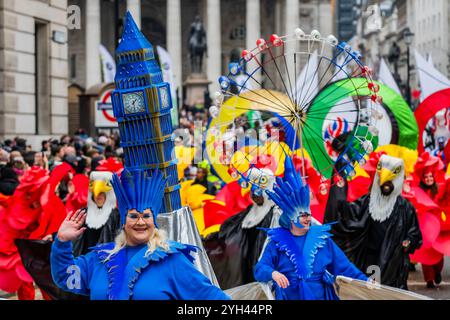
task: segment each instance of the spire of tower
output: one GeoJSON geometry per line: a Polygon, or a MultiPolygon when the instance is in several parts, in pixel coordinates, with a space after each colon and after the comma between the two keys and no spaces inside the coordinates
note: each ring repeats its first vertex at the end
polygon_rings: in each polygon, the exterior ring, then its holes
{"type": "Polygon", "coordinates": [[[160,68],[155,58],[152,45],[139,29],[132,17],[131,13],[127,11],[124,21],[125,21],[123,30],[121,40],[116,50],[116,58],[117,70],[115,78],[116,86],[122,89],[129,89],[133,87],[151,83],[153,84],[162,82],[162,76],[160,68]],[[140,81],[136,81],[136,77],[140,77],[140,81]]]}
{"type": "Polygon", "coordinates": [[[116,51],[116,54],[121,52],[139,50],[145,48],[149,48],[153,50],[153,47],[140,30],[137,25],[129,11],[127,11],[125,18],[124,26],[120,42],[118,47],[116,51]]]}

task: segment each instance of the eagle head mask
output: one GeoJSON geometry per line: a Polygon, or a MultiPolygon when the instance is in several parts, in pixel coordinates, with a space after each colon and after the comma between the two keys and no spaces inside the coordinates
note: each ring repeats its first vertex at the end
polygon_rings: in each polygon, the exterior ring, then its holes
{"type": "Polygon", "coordinates": [[[88,206],[86,224],[91,228],[98,229],[106,223],[113,209],[116,208],[116,197],[112,185],[112,172],[107,172],[93,171],[90,175],[90,179],[88,201],[88,206]],[[100,203],[97,197],[103,193],[104,198],[100,203]]]}
{"type": "Polygon", "coordinates": [[[401,195],[404,180],[405,170],[404,162],[402,159],[386,155],[382,155],[379,160],[371,191],[369,207],[370,214],[374,220],[382,222],[388,218],[389,218],[393,210],[398,196],[401,195]]]}

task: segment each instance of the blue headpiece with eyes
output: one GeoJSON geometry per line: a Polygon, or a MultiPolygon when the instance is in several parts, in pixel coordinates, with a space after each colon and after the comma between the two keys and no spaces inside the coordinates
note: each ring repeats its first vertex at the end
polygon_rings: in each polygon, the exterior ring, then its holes
{"type": "Polygon", "coordinates": [[[135,209],[141,213],[148,208],[152,211],[155,225],[156,225],[156,218],[159,213],[162,203],[166,181],[167,181],[159,170],[155,171],[151,177],[144,171],[135,171],[131,172],[126,169],[122,172],[120,179],[117,174],[113,174],[112,183],[118,204],[122,225],[125,223],[128,210],[135,209]]]}
{"type": "Polygon", "coordinates": [[[285,163],[285,170],[283,178],[277,177],[272,191],[266,189],[266,192],[271,199],[278,205],[283,212],[279,220],[279,225],[290,230],[291,226],[292,221],[297,227],[302,228],[304,227],[300,224],[300,216],[305,213],[309,215],[311,214],[310,207],[310,189],[308,185],[302,181],[301,174],[296,172],[292,159],[288,156],[286,156],[285,163]]]}

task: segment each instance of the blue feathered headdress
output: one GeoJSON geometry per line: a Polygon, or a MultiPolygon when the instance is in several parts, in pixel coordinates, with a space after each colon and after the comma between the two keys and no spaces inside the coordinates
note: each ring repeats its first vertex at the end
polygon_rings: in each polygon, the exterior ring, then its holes
{"type": "Polygon", "coordinates": [[[118,204],[122,225],[125,223],[128,210],[135,209],[141,213],[148,208],[152,211],[155,225],[156,225],[156,218],[159,213],[162,203],[166,181],[163,175],[160,171],[155,171],[151,177],[144,171],[135,171],[131,172],[125,169],[122,173],[120,177],[116,174],[113,175],[112,183],[118,204]]]}
{"type": "Polygon", "coordinates": [[[289,229],[291,228],[291,221],[299,227],[302,227],[299,223],[299,218],[301,213],[306,213],[311,214],[310,207],[310,189],[308,185],[302,181],[301,174],[296,172],[292,159],[288,156],[286,156],[285,163],[285,170],[283,178],[277,177],[272,191],[266,190],[266,192],[271,199],[279,206],[283,213],[280,218],[279,222],[282,227],[289,229]]]}

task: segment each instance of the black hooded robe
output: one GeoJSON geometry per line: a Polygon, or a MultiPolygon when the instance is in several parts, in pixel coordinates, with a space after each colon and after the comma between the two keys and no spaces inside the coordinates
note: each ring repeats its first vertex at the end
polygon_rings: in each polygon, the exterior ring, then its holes
{"type": "Polygon", "coordinates": [[[242,223],[244,219],[249,212],[253,205],[251,205],[243,211],[227,219],[221,226],[220,231],[210,235],[205,239],[203,243],[218,280],[220,287],[224,290],[235,287],[254,282],[253,268],[258,261],[266,240],[267,234],[258,228],[269,228],[271,225],[274,205],[259,224],[251,228],[245,229],[242,228],[242,223]]]}
{"type": "Polygon", "coordinates": [[[341,188],[335,185],[331,187],[324,219],[324,223],[339,222],[332,227],[333,239],[355,265],[362,271],[372,275],[375,269],[368,268],[373,265],[380,267],[381,284],[407,290],[407,282],[409,271],[409,254],[411,254],[422,245],[422,237],[415,208],[410,202],[401,196],[398,196],[396,203],[389,218],[381,223],[373,220],[369,212],[370,193],[351,203],[347,202],[347,185],[341,188]],[[403,240],[410,240],[410,246],[405,250],[402,245],[403,240]]]}

